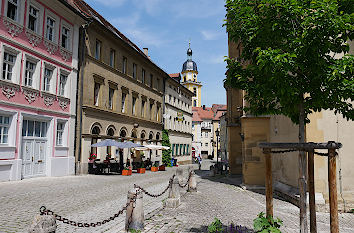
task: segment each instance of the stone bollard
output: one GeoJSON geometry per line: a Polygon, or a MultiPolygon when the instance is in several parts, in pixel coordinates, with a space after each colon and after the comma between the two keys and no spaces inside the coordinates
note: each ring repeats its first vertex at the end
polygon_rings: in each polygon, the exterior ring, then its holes
{"type": "Polygon", "coordinates": [[[127,203],[131,204],[127,207],[126,214],[125,230],[127,231],[131,229],[138,230],[144,230],[144,221],[143,200],[143,193],[139,191],[138,193],[139,189],[133,189],[132,191],[128,191],[127,203]],[[130,203],[133,199],[136,192],[138,192],[135,204],[134,203],[130,203]]]}
{"type": "Polygon", "coordinates": [[[167,208],[177,208],[180,204],[180,198],[179,183],[179,179],[176,177],[174,177],[172,184],[172,185],[169,190],[169,195],[165,202],[164,203],[164,207],[167,208]]]}
{"type": "Polygon", "coordinates": [[[36,215],[28,231],[30,233],[53,233],[56,231],[57,227],[56,220],[54,216],[52,215],[36,215]]]}
{"type": "Polygon", "coordinates": [[[197,186],[196,177],[194,171],[191,171],[191,176],[189,180],[188,187],[188,192],[197,192],[197,186]]]}
{"type": "Polygon", "coordinates": [[[211,166],[210,167],[210,176],[215,176],[216,175],[215,166],[213,165],[211,166]]]}
{"type": "Polygon", "coordinates": [[[181,168],[177,168],[176,171],[176,175],[180,183],[184,182],[183,181],[183,169],[181,168]]]}

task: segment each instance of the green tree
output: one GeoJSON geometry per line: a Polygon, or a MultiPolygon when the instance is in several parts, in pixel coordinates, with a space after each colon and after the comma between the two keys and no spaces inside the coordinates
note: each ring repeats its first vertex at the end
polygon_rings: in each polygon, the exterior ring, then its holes
{"type": "MultiPolygon", "coordinates": [[[[171,149],[167,150],[163,150],[162,154],[162,161],[164,165],[170,166],[171,162],[171,149]]],[[[166,146],[171,148],[170,140],[169,139],[168,130],[164,129],[162,132],[162,146],[166,146]]]]}
{"type": "MultiPolygon", "coordinates": [[[[226,0],[227,11],[225,24],[230,40],[237,43],[241,40],[242,52],[239,59],[227,59],[227,66],[228,70],[225,85],[246,91],[245,99],[251,105],[245,111],[255,115],[284,115],[290,118],[294,123],[299,124],[299,141],[304,142],[305,124],[309,122],[308,114],[324,110],[333,110],[348,119],[354,119],[354,111],[352,102],[354,98],[354,82],[353,78],[354,60],[353,56],[348,54],[349,50],[348,40],[353,39],[353,22],[354,17],[352,0],[256,0],[252,1],[236,0],[226,0]]],[[[300,160],[300,168],[305,172],[306,166],[305,153],[301,153],[300,160]]],[[[304,188],[305,183],[300,184],[304,188]]]]}

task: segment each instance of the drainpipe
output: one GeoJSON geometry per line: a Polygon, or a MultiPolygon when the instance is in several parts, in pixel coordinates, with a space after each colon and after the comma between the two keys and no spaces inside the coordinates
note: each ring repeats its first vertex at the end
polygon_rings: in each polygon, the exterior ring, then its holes
{"type": "MultiPolygon", "coordinates": [[[[345,211],[346,213],[346,202],[343,196],[343,190],[342,186],[343,188],[342,173],[342,167],[341,158],[340,153],[341,155],[340,148],[338,151],[339,167],[339,179],[340,191],[340,195],[343,202],[344,213],[345,211]]],[[[339,119],[338,115],[336,116],[337,120],[336,118],[337,130],[337,142],[339,142],[339,119]]]]}
{"type": "Polygon", "coordinates": [[[75,174],[79,174],[80,173],[80,169],[78,167],[81,161],[81,155],[82,149],[81,151],[82,141],[82,111],[83,91],[84,73],[86,61],[85,59],[86,53],[86,44],[85,39],[86,41],[87,30],[88,26],[92,23],[92,19],[80,27],[80,48],[81,54],[80,52],[79,60],[80,72],[78,73],[77,84],[77,90],[76,95],[77,103],[76,122],[76,126],[75,130],[76,134],[74,146],[75,156],[75,174]],[[77,134],[78,131],[78,136],[77,134]]]}

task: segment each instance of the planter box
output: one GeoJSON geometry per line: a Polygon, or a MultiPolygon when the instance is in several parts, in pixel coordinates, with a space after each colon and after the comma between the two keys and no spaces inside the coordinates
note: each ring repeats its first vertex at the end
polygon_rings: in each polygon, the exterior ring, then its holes
{"type": "Polygon", "coordinates": [[[165,171],[165,165],[161,165],[160,167],[159,165],[159,171],[165,171]]]}
{"type": "Polygon", "coordinates": [[[151,171],[154,172],[156,172],[160,169],[157,167],[151,167],[151,171]]]}
{"type": "Polygon", "coordinates": [[[146,170],[145,168],[138,168],[137,171],[137,173],[144,174],[146,170]]]}
{"type": "Polygon", "coordinates": [[[132,170],[123,170],[122,173],[123,176],[130,176],[132,174],[132,170]]]}

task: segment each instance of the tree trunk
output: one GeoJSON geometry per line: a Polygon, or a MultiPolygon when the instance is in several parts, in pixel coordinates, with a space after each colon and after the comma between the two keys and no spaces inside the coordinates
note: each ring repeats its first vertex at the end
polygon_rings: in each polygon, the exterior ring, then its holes
{"type": "MultiPolygon", "coordinates": [[[[299,156],[299,180],[300,202],[300,233],[306,233],[308,232],[307,221],[307,217],[306,196],[306,178],[307,162],[306,155],[304,151],[300,151],[299,156]]],[[[299,117],[299,142],[304,144],[305,140],[305,116],[304,103],[302,98],[302,102],[300,104],[299,108],[300,112],[299,117]]]]}

